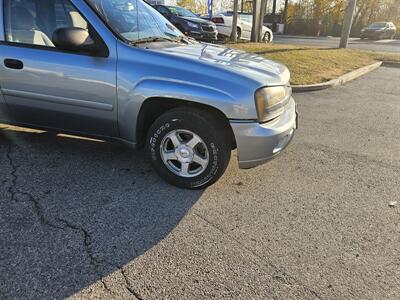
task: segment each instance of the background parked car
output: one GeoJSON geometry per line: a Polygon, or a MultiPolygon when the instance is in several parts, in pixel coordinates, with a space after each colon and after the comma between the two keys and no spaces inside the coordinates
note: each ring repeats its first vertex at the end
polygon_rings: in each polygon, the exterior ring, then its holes
{"type": "MultiPolygon", "coordinates": [[[[233,12],[231,11],[225,11],[219,13],[211,18],[211,21],[216,24],[219,36],[222,39],[230,37],[232,30],[232,24],[233,16],[232,18],[233,12]]],[[[238,39],[243,39],[250,40],[251,36],[252,24],[252,15],[244,13],[239,13],[238,18],[237,31],[238,39]]],[[[271,30],[267,27],[263,25],[262,36],[262,40],[265,42],[272,42],[273,38],[273,34],[271,30]]]]}
{"type": "Polygon", "coordinates": [[[154,8],[158,11],[179,29],[183,33],[198,40],[210,42],[217,40],[218,31],[214,23],[203,19],[189,10],[185,9],[181,7],[173,6],[155,5],[154,8]]]}
{"type": "Polygon", "coordinates": [[[369,25],[361,30],[361,39],[369,38],[378,39],[383,39],[388,38],[392,39],[395,37],[396,33],[396,29],[395,25],[391,22],[377,22],[369,25]]]}

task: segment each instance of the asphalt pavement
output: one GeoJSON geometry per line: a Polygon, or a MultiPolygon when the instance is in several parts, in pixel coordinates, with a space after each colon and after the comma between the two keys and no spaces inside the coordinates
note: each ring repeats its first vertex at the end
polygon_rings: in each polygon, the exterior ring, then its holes
{"type": "Polygon", "coordinates": [[[292,143],[281,156],[267,164],[251,170],[239,170],[235,161],[236,151],[226,174],[218,183],[204,191],[186,191],[170,186],[158,178],[141,152],[137,153],[122,145],[22,129],[0,125],[0,299],[198,299],[398,299],[400,294],[400,87],[400,69],[383,67],[347,85],[318,92],[296,94],[300,116],[300,127],[292,143]],[[398,205],[390,207],[392,201],[399,201],[398,205]]]}
{"type": "MultiPolygon", "coordinates": [[[[334,37],[310,37],[294,36],[290,36],[274,35],[274,43],[279,44],[289,44],[309,46],[319,47],[323,47],[336,48],[339,46],[340,38],[334,37]]],[[[353,49],[368,50],[380,52],[400,52],[400,40],[367,40],[369,39],[362,40],[358,38],[349,38],[348,48],[353,49]]]]}

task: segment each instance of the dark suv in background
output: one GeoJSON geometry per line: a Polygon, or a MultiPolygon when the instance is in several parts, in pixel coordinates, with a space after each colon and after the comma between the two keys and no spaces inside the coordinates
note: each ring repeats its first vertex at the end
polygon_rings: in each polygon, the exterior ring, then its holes
{"type": "Polygon", "coordinates": [[[374,39],[383,39],[387,38],[392,39],[395,37],[396,33],[396,29],[395,25],[391,22],[377,22],[369,25],[361,30],[361,39],[369,38],[374,39]]]}
{"type": "Polygon", "coordinates": [[[154,5],[154,8],[159,12],[178,28],[182,33],[195,39],[208,42],[212,42],[217,40],[218,33],[215,24],[210,21],[201,18],[189,10],[180,7],[174,6],[154,5]]]}

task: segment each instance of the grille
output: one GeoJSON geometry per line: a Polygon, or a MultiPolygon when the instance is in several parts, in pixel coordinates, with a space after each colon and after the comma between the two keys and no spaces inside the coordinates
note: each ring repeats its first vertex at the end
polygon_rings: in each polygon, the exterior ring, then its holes
{"type": "Polygon", "coordinates": [[[213,26],[209,25],[202,25],[202,27],[203,31],[212,32],[214,32],[215,31],[213,26]]]}

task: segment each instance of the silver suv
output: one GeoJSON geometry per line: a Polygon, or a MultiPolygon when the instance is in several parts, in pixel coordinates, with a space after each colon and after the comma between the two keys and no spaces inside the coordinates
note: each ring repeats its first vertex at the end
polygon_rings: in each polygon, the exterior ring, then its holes
{"type": "Polygon", "coordinates": [[[391,22],[377,22],[369,25],[361,30],[361,33],[360,38],[363,39],[369,38],[378,39],[383,39],[387,38],[390,39],[394,39],[394,38],[396,34],[396,29],[395,25],[391,22]]]}
{"type": "Polygon", "coordinates": [[[240,168],[250,168],[262,164],[279,154],[289,143],[297,126],[297,114],[289,83],[290,75],[286,67],[253,54],[197,42],[186,38],[179,30],[143,0],[0,0],[0,120],[4,123],[121,141],[138,148],[144,147],[155,169],[161,177],[176,186],[193,189],[203,188],[217,181],[225,171],[231,156],[231,150],[237,148],[240,168]]]}

